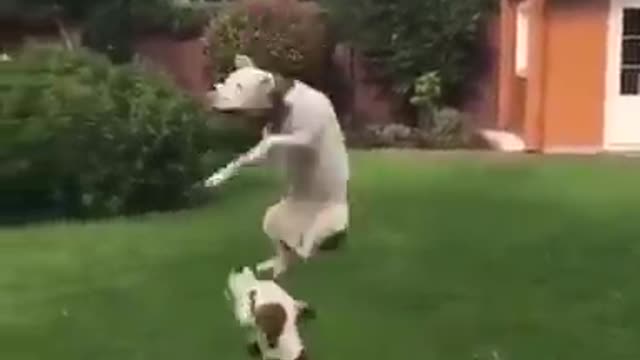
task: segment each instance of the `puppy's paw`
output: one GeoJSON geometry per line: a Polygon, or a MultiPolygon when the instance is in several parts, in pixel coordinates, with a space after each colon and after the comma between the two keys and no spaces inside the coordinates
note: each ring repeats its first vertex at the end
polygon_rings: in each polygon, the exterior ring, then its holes
{"type": "Polygon", "coordinates": [[[298,311],[297,320],[300,321],[314,320],[317,316],[317,312],[315,308],[307,303],[303,301],[298,300],[296,304],[298,311]]]}
{"type": "Polygon", "coordinates": [[[271,259],[258,264],[255,267],[255,272],[257,277],[261,280],[271,280],[275,279],[275,274],[276,264],[274,259],[271,259]]]}
{"type": "Polygon", "coordinates": [[[262,358],[262,352],[257,342],[253,341],[248,343],[246,349],[248,354],[253,358],[262,358]]]}
{"type": "Polygon", "coordinates": [[[277,258],[272,258],[256,265],[255,268],[257,272],[262,279],[266,278],[269,280],[275,280],[279,277],[286,272],[287,268],[286,264],[281,260],[277,258]]]}

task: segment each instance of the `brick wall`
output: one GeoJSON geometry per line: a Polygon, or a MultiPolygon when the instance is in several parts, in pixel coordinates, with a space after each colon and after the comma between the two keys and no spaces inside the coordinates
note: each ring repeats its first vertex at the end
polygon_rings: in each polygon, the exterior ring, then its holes
{"type": "Polygon", "coordinates": [[[205,43],[199,38],[195,38],[184,40],[178,40],[170,38],[166,36],[151,36],[137,40],[134,46],[136,53],[149,64],[151,64],[157,69],[170,75],[179,86],[191,94],[197,97],[202,97],[211,87],[212,78],[211,73],[209,59],[205,52],[205,43]]]}

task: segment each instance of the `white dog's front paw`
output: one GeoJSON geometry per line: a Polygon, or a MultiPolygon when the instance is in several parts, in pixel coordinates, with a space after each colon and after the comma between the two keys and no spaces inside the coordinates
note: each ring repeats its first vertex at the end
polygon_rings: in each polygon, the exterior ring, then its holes
{"type": "Polygon", "coordinates": [[[298,256],[300,258],[305,262],[313,256],[314,254],[315,247],[310,243],[303,238],[301,238],[297,245],[293,249],[298,256]]]}
{"type": "Polygon", "coordinates": [[[257,145],[241,157],[241,161],[245,163],[252,163],[259,162],[265,160],[268,148],[267,140],[263,140],[257,145]]]}
{"type": "Polygon", "coordinates": [[[217,173],[216,173],[210,177],[205,181],[205,187],[216,187],[218,186],[226,180],[227,176],[227,174],[223,172],[219,172],[217,173]]]}
{"type": "Polygon", "coordinates": [[[271,277],[275,279],[284,273],[287,269],[287,268],[283,261],[277,258],[273,258],[262,262],[256,265],[256,269],[258,273],[267,273],[271,272],[271,277]]]}
{"type": "Polygon", "coordinates": [[[271,270],[274,266],[275,259],[271,259],[264,261],[256,265],[256,269],[258,272],[262,272],[266,271],[271,270]]]}

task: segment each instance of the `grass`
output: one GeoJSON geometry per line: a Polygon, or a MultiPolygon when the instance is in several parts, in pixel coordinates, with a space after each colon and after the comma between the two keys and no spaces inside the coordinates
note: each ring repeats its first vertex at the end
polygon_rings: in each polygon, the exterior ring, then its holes
{"type": "MultiPolygon", "coordinates": [[[[410,152],[354,153],[353,158],[352,225],[349,243],[344,251],[295,268],[284,281],[292,293],[316,305],[319,317],[305,329],[313,359],[540,360],[633,360],[640,358],[640,288],[636,281],[640,268],[640,168],[636,161],[604,158],[553,158],[426,154],[410,152]]],[[[269,246],[259,228],[263,210],[279,196],[271,176],[252,170],[225,186],[216,203],[205,209],[83,224],[51,224],[0,230],[0,360],[177,360],[244,360],[243,335],[233,320],[221,291],[230,266],[258,261],[269,255],[269,246]]]]}

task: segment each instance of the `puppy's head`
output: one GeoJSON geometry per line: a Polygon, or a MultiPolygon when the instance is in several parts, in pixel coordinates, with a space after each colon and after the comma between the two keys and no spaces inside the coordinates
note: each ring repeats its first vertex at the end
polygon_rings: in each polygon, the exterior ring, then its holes
{"type": "Polygon", "coordinates": [[[233,297],[238,296],[245,293],[249,287],[254,286],[258,280],[257,279],[252,269],[248,266],[240,266],[235,268],[229,273],[227,283],[227,289],[233,297]]]}
{"type": "Polygon", "coordinates": [[[248,323],[252,315],[251,290],[258,282],[258,281],[252,269],[247,266],[242,266],[234,269],[229,273],[227,281],[227,286],[224,292],[227,299],[233,304],[236,317],[242,324],[248,323]]]}

